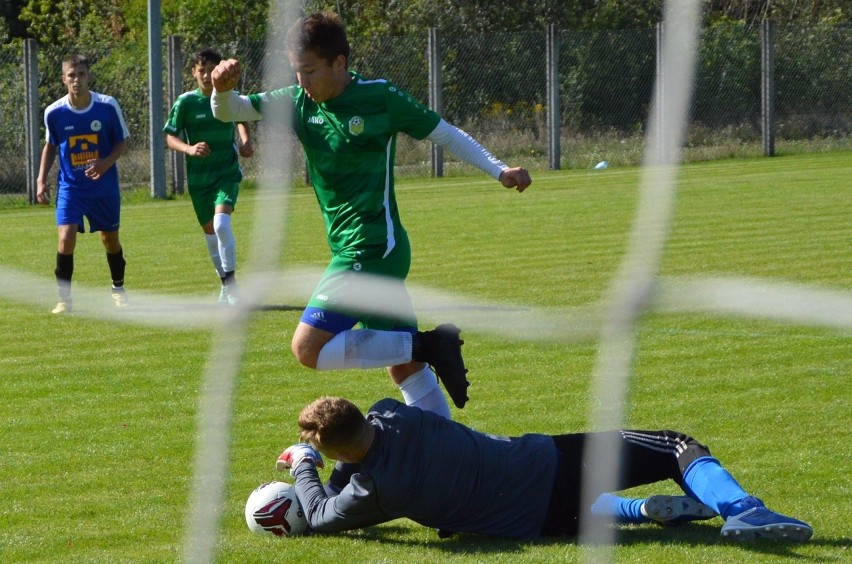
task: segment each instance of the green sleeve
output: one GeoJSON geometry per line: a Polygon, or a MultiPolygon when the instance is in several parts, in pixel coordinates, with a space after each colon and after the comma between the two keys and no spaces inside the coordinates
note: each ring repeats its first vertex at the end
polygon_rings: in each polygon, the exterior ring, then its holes
{"type": "Polygon", "coordinates": [[[181,137],[184,129],[183,123],[184,119],[184,115],[182,99],[178,98],[170,110],[168,118],[163,128],[163,132],[176,136],[181,137]]]}
{"type": "Polygon", "coordinates": [[[388,112],[395,131],[403,132],[416,139],[421,140],[428,136],[437,126],[440,121],[441,117],[405,91],[389,83],[386,95],[388,112]]]}

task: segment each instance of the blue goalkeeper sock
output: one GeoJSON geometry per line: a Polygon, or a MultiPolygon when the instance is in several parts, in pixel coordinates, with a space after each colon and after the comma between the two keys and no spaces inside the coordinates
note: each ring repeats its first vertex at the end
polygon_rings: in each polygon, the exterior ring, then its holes
{"type": "Polygon", "coordinates": [[[591,508],[591,513],[596,516],[611,518],[615,523],[628,524],[637,524],[651,522],[651,520],[640,512],[645,499],[626,498],[608,493],[604,493],[599,496],[593,504],[591,508]]]}
{"type": "Polygon", "coordinates": [[[725,518],[737,512],[735,506],[748,495],[728,471],[723,468],[716,458],[709,456],[704,456],[693,461],[683,473],[683,486],[687,493],[712,508],[725,518]]]}

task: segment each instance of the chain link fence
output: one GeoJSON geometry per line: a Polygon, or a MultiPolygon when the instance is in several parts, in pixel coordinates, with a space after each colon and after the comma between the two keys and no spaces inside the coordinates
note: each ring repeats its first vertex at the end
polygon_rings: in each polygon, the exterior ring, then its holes
{"type": "MultiPolygon", "coordinates": [[[[506,162],[540,170],[548,167],[546,40],[544,31],[440,37],[442,116],[466,130],[506,162]]],[[[602,159],[613,165],[633,165],[641,162],[644,132],[651,105],[656,69],[656,29],[631,31],[559,32],[559,88],[561,132],[561,162],[563,168],[589,168],[602,159]]],[[[847,148],[852,119],[852,25],[778,26],[775,35],[775,112],[779,150],[821,150],[825,148],[847,148]]],[[[761,63],[760,30],[738,25],[722,25],[703,30],[699,46],[693,103],[684,158],[694,160],[761,155],[761,63]]],[[[147,46],[144,42],[100,51],[76,47],[92,59],[92,89],[118,98],[132,135],[127,154],[118,162],[124,186],[146,186],[150,179],[147,59],[147,46]]],[[[412,36],[350,38],[353,49],[350,67],[367,78],[385,77],[424,102],[429,99],[428,34],[412,36]]],[[[0,45],[0,106],[4,135],[0,137],[0,203],[11,195],[26,194],[25,127],[21,127],[24,99],[21,46],[0,45]]],[[[226,56],[241,59],[245,72],[240,90],[249,93],[284,84],[263,85],[264,43],[243,42],[215,47],[226,56]]],[[[51,102],[65,94],[59,63],[69,50],[52,47],[38,49],[40,113],[51,102]]],[[[401,136],[398,149],[399,174],[430,174],[430,146],[401,136]]],[[[183,91],[196,87],[190,73],[193,51],[208,46],[182,45],[183,91]]],[[[247,178],[257,177],[260,158],[244,160],[247,178]]],[[[447,155],[447,174],[462,166],[447,155]]],[[[173,102],[164,95],[164,107],[167,112],[173,102]]]]}

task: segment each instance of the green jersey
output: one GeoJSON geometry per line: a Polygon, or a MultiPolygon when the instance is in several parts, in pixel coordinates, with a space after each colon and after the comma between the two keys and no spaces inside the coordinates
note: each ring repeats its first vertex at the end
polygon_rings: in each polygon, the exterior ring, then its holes
{"type": "Polygon", "coordinates": [[[329,244],[334,255],[368,259],[385,257],[396,247],[396,241],[408,238],[401,224],[395,196],[393,171],[397,133],[403,132],[417,139],[423,139],[435,129],[442,118],[387,80],[366,80],[356,73],[351,73],[352,81],[340,96],[319,104],[311,100],[299,85],[247,96],[258,112],[271,111],[274,104],[289,103],[293,105],[292,126],[304,149],[309,174],[324,218],[329,244]]]}
{"type": "Polygon", "coordinates": [[[210,154],[205,157],[186,157],[187,179],[190,192],[207,190],[230,184],[239,183],[242,178],[242,171],[239,165],[237,149],[235,143],[235,124],[219,121],[213,116],[210,103],[210,97],[202,94],[200,88],[181,95],[172,107],[163,132],[183,138],[186,143],[193,144],[206,141],[210,148],[210,154]]]}

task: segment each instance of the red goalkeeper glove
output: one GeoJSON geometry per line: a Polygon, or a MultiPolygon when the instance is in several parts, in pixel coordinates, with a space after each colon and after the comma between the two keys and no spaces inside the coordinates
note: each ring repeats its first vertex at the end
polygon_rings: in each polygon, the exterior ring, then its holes
{"type": "Polygon", "coordinates": [[[324,464],[322,456],[314,447],[306,443],[299,443],[289,447],[281,453],[276,462],[276,470],[281,471],[289,469],[292,476],[296,467],[304,461],[312,461],[316,467],[320,469],[324,468],[324,464]]]}

